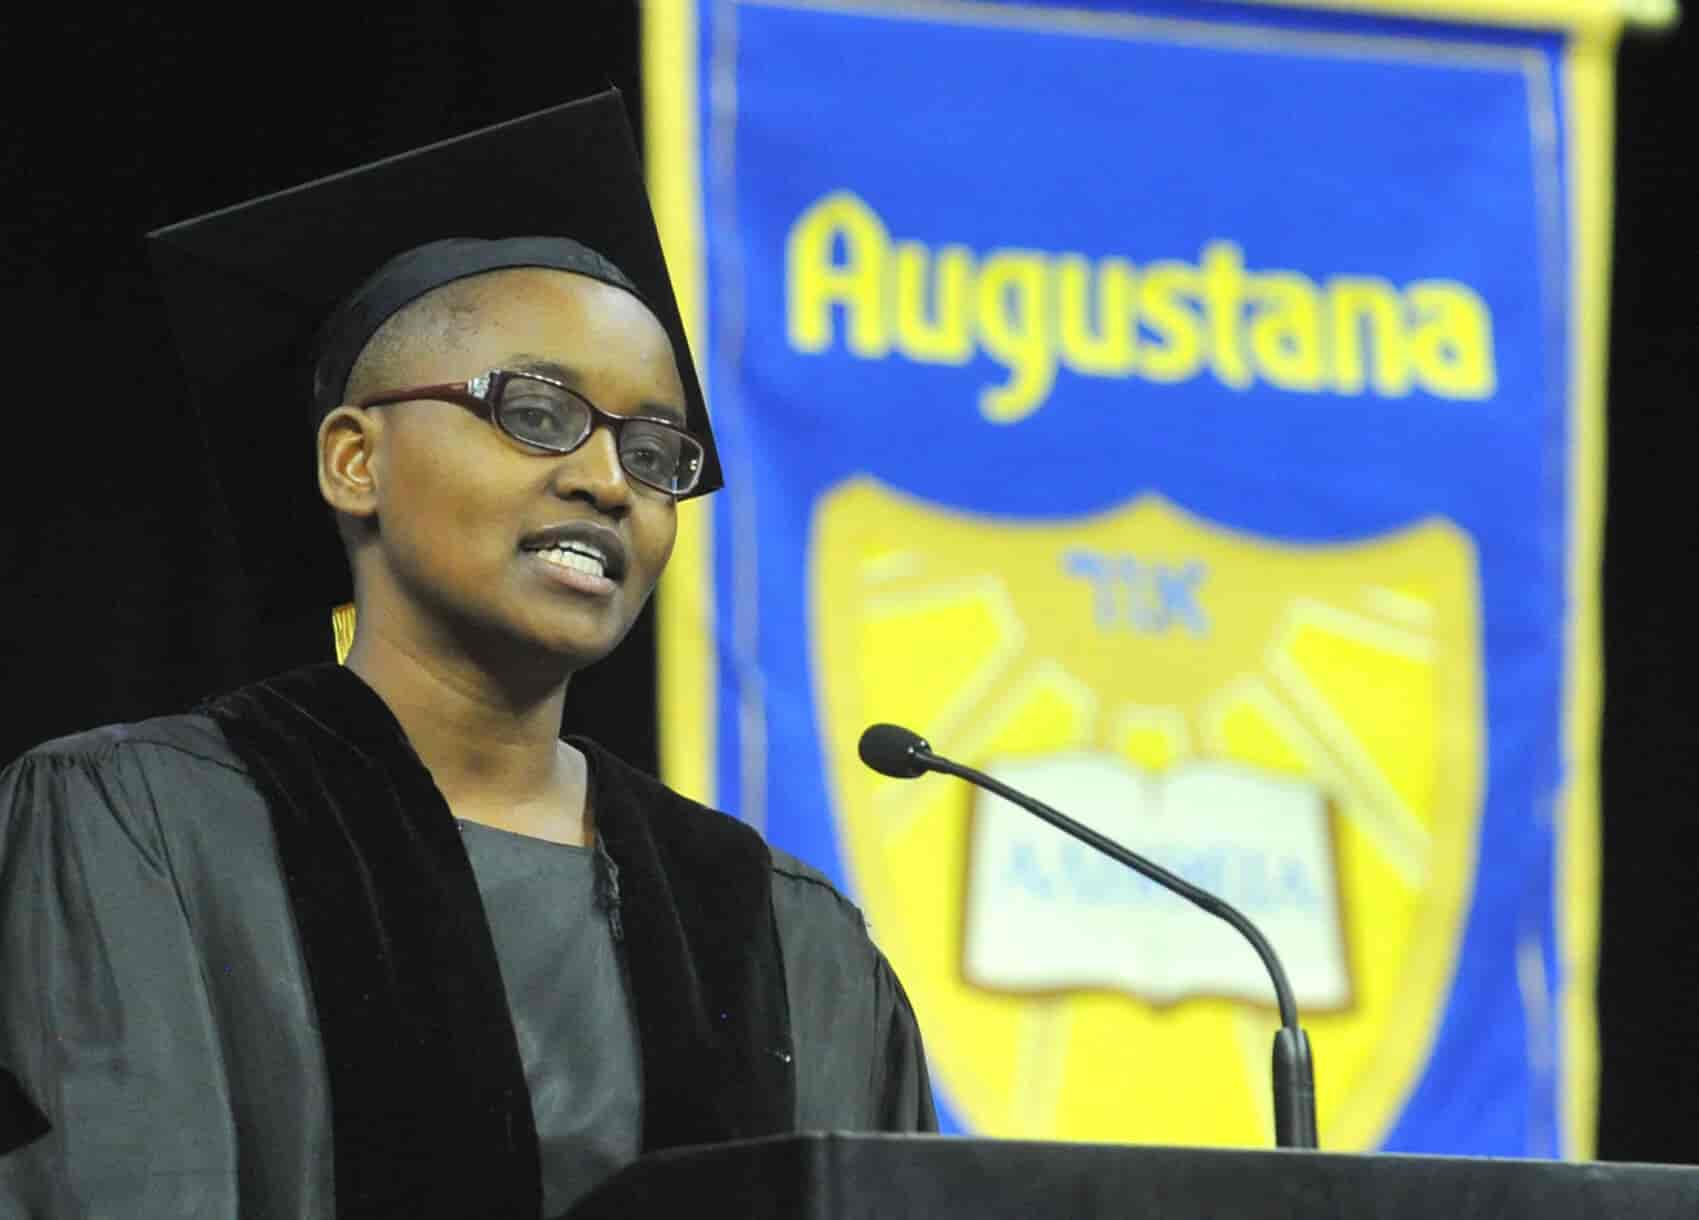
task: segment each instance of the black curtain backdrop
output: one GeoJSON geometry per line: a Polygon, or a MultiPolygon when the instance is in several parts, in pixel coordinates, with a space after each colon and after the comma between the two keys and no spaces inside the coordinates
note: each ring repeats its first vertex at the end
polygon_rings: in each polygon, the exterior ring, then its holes
{"type": "MultiPolygon", "coordinates": [[[[0,18],[7,137],[0,147],[0,269],[8,299],[0,462],[7,514],[0,542],[5,597],[0,646],[0,761],[43,740],[93,725],[168,712],[274,667],[281,640],[258,633],[197,420],[185,400],[139,237],[147,229],[578,96],[611,81],[623,89],[639,127],[638,14],[631,3],[580,1],[466,16],[418,9],[396,17],[350,7],[330,26],[309,10],[260,8],[193,21],[181,10],[56,17],[46,5],[0,18]]],[[[1604,914],[1600,993],[1602,1068],[1599,1153],[1606,1158],[1699,1163],[1699,862],[1699,750],[1685,700],[1696,671],[1686,566],[1694,557],[1695,380],[1699,370],[1699,289],[1692,250],[1695,208],[1695,38],[1689,29],[1627,40],[1621,55],[1605,587],[1604,914]]],[[[639,765],[655,766],[653,632],[647,614],[619,653],[574,680],[567,721],[639,765]]],[[[284,645],[328,651],[327,626],[302,623],[284,645]]]]}

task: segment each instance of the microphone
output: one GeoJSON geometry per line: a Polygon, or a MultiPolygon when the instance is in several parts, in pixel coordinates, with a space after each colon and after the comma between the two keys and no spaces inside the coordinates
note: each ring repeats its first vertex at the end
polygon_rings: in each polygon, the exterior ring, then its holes
{"type": "Polygon", "coordinates": [[[874,771],[895,778],[915,778],[925,773],[928,768],[921,756],[930,754],[929,744],[918,735],[903,727],[884,723],[869,726],[861,736],[858,747],[861,760],[874,771]]]}
{"type": "Polygon", "coordinates": [[[858,747],[860,758],[869,768],[893,778],[910,779],[931,771],[956,776],[1007,800],[1180,896],[1234,927],[1250,942],[1273,980],[1282,1026],[1274,1039],[1272,1077],[1277,1147],[1317,1149],[1312,1057],[1307,1036],[1299,1025],[1295,1000],[1287,976],[1272,946],[1250,920],[1230,904],[1043,803],[983,773],[933,753],[925,739],[901,726],[875,723],[863,732],[858,747]]]}

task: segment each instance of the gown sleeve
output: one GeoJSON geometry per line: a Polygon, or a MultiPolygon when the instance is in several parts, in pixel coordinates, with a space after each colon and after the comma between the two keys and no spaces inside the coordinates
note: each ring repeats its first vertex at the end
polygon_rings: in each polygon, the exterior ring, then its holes
{"type": "Polygon", "coordinates": [[[876,957],[874,987],[882,1028],[881,1054],[875,1056],[877,1079],[873,1090],[877,1105],[879,1130],[898,1132],[937,1132],[939,1125],[919,1025],[902,984],[881,951],[874,949],[876,957]]]}
{"type": "Polygon", "coordinates": [[[172,873],[158,816],[170,793],[153,791],[137,751],[106,742],[106,748],[42,746],[0,774],[0,1067],[14,1078],[14,1145],[0,1157],[0,1215],[39,1220],[91,1216],[228,1218],[237,1215],[235,1135],[226,1077],[200,959],[172,873]]]}
{"type": "Polygon", "coordinates": [[[797,1130],[931,1132],[938,1126],[920,1029],[910,1002],[892,966],[870,936],[862,913],[816,870],[784,852],[774,850],[774,909],[783,952],[797,1075],[797,1130]]]}

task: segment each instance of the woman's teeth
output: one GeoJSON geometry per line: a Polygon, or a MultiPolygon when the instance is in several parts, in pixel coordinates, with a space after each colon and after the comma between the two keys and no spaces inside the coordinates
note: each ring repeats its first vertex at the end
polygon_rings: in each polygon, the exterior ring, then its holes
{"type": "Polygon", "coordinates": [[[580,572],[600,577],[606,576],[606,562],[603,556],[588,550],[562,547],[550,547],[534,552],[547,562],[580,572]]]}

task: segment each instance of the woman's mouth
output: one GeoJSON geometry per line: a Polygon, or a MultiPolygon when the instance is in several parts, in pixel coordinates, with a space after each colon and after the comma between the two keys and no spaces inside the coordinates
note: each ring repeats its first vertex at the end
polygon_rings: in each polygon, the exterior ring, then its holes
{"type": "Polygon", "coordinates": [[[526,550],[545,569],[548,576],[564,586],[593,595],[610,595],[617,587],[617,582],[608,576],[609,563],[607,555],[592,544],[575,541],[526,550]]]}

